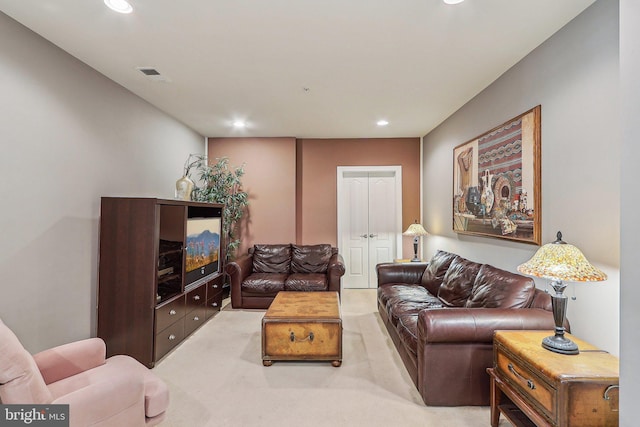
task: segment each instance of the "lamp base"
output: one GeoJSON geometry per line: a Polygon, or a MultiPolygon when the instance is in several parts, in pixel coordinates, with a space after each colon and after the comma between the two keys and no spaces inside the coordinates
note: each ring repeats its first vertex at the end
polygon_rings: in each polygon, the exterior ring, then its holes
{"type": "Polygon", "coordinates": [[[416,257],[415,256],[412,260],[411,258],[411,262],[421,262],[421,259],[420,259],[416,257]]]}
{"type": "Polygon", "coordinates": [[[569,355],[574,355],[579,354],[578,346],[572,341],[563,336],[555,335],[553,336],[549,336],[544,338],[542,342],[542,347],[550,351],[562,354],[569,355]]]}

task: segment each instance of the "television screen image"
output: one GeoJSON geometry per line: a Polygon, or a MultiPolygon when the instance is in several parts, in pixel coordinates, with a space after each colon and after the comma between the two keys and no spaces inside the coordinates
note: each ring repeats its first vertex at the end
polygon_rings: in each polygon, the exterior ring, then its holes
{"type": "MultiPolygon", "coordinates": [[[[187,275],[187,279],[191,278],[196,279],[219,271],[220,244],[221,218],[189,218],[187,222],[185,269],[187,275]],[[189,272],[194,272],[191,276],[189,272]]],[[[188,283],[193,280],[187,280],[188,283]]]]}

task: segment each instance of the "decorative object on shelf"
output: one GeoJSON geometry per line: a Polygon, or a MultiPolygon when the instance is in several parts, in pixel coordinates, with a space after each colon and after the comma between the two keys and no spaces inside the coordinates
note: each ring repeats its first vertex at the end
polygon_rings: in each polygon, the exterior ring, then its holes
{"type": "Polygon", "coordinates": [[[532,109],[453,149],[453,230],[458,233],[498,238],[541,245],[541,105],[532,109]]]}
{"type": "Polygon", "coordinates": [[[192,180],[186,176],[182,176],[179,180],[176,181],[176,188],[175,197],[176,199],[190,201],[193,188],[194,184],[192,180]]]}
{"type": "Polygon", "coordinates": [[[579,353],[577,345],[564,336],[564,326],[567,304],[567,297],[562,293],[567,285],[564,281],[584,282],[591,281],[603,281],[607,279],[606,274],[589,263],[584,255],[578,248],[563,241],[560,230],[557,234],[557,240],[551,243],[546,244],[539,249],[529,261],[517,267],[518,272],[529,275],[549,279],[556,294],[551,296],[555,327],[555,335],[544,338],[542,344],[544,348],[557,353],[574,355],[579,353]]]}
{"type": "Polygon", "coordinates": [[[413,242],[414,250],[414,258],[410,261],[415,262],[420,262],[420,258],[418,256],[418,247],[419,241],[421,236],[427,236],[428,234],[421,224],[420,225],[416,219],[415,223],[411,224],[408,229],[402,234],[408,236],[414,236],[413,242]]]}
{"type": "Polygon", "coordinates": [[[234,259],[236,250],[240,244],[240,240],[237,236],[237,228],[248,204],[248,194],[242,190],[242,183],[241,179],[244,174],[244,165],[231,169],[227,157],[217,158],[215,164],[209,163],[206,156],[198,154],[190,154],[185,164],[185,176],[190,177],[195,173],[194,186],[191,200],[204,202],[224,204],[223,225],[223,236],[225,244],[225,262],[234,259]]]}

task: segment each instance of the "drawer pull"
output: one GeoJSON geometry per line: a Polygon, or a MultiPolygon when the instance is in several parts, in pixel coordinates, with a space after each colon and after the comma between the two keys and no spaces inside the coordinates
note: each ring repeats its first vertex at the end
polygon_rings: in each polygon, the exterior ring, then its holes
{"type": "Polygon", "coordinates": [[[193,300],[197,301],[200,300],[200,296],[199,295],[195,295],[193,298],[193,300]]]}
{"type": "Polygon", "coordinates": [[[213,287],[212,288],[216,289],[219,287],[217,286],[219,285],[215,284],[211,286],[213,287]]]}
{"type": "Polygon", "coordinates": [[[217,307],[218,306],[217,302],[214,302],[210,305],[213,307],[217,307]]]}
{"type": "Polygon", "coordinates": [[[611,398],[609,395],[609,393],[612,389],[619,388],[619,385],[611,385],[607,387],[604,393],[603,398],[605,400],[610,400],[611,398]]]}
{"type": "Polygon", "coordinates": [[[175,315],[177,314],[175,310],[171,309],[173,310],[170,310],[169,314],[171,315],[175,315]]]}
{"type": "Polygon", "coordinates": [[[168,338],[171,341],[176,339],[176,336],[174,334],[170,334],[168,338]]]}
{"type": "Polygon", "coordinates": [[[517,372],[511,363],[509,363],[508,366],[509,371],[513,373],[515,376],[524,381],[526,381],[527,387],[533,390],[536,388],[534,381],[530,379],[527,379],[517,372]]]}
{"type": "Polygon", "coordinates": [[[192,319],[195,321],[199,321],[200,320],[198,316],[196,316],[192,319]]]}
{"type": "Polygon", "coordinates": [[[314,336],[313,332],[310,332],[308,336],[302,339],[298,339],[295,337],[295,333],[292,331],[290,334],[290,341],[293,342],[303,342],[309,340],[307,341],[313,342],[314,338],[314,336]]]}

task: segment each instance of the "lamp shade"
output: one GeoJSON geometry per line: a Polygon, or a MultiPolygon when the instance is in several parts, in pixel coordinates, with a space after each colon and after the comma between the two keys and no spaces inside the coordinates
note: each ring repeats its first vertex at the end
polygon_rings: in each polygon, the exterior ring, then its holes
{"type": "Polygon", "coordinates": [[[428,232],[424,229],[422,225],[416,222],[416,223],[411,224],[408,228],[403,234],[403,235],[410,236],[424,236],[428,235],[428,232]]]}
{"type": "Polygon", "coordinates": [[[561,233],[558,233],[558,239],[551,243],[546,244],[539,249],[529,261],[517,267],[518,272],[528,275],[550,279],[578,282],[597,281],[602,281],[607,279],[607,275],[603,272],[589,263],[589,262],[583,254],[578,248],[563,241],[561,233]]]}

